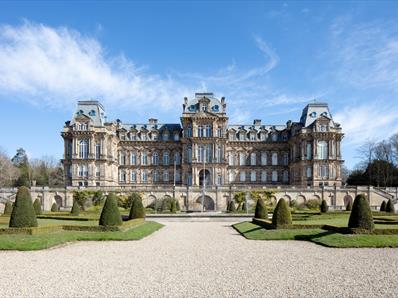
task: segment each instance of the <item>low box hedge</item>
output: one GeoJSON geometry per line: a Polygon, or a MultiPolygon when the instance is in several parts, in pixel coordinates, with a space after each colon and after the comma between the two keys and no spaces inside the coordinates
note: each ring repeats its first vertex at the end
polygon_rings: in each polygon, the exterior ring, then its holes
{"type": "Polygon", "coordinates": [[[0,231],[0,235],[9,235],[13,234],[28,235],[34,235],[48,233],[61,231],[62,230],[62,226],[45,226],[41,227],[36,227],[16,228],[1,228],[0,231]]]}
{"type": "Polygon", "coordinates": [[[134,219],[126,221],[123,222],[121,226],[91,226],[69,225],[64,225],[61,227],[65,230],[72,231],[78,231],[95,232],[99,232],[120,231],[125,231],[130,229],[143,223],[146,220],[143,218],[137,218],[139,219],[134,219]]]}
{"type": "MultiPolygon", "coordinates": [[[[313,229],[322,228],[323,226],[324,225],[308,224],[299,225],[297,224],[292,224],[278,229],[313,229]]],[[[270,220],[259,219],[257,218],[253,218],[252,221],[253,224],[256,224],[266,229],[276,229],[275,227],[270,220]]]]}
{"type": "Polygon", "coordinates": [[[47,215],[40,215],[36,217],[40,219],[48,219],[61,220],[65,220],[82,221],[97,221],[98,219],[99,218],[91,217],[81,217],[66,215],[61,216],[47,215]]]}
{"type": "Polygon", "coordinates": [[[330,231],[332,231],[343,234],[359,234],[380,235],[398,235],[398,229],[376,229],[372,231],[371,231],[364,229],[356,229],[345,227],[338,227],[330,225],[323,225],[322,229],[330,231]]]}

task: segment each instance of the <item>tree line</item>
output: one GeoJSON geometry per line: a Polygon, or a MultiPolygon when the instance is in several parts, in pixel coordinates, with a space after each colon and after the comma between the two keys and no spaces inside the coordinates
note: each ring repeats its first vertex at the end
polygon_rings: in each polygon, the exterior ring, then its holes
{"type": "Polygon", "coordinates": [[[29,158],[26,152],[23,148],[19,148],[14,156],[11,159],[1,147],[0,150],[0,187],[14,187],[25,186],[29,187],[33,185],[39,186],[60,187],[64,187],[64,172],[62,164],[54,158],[49,156],[44,156],[39,159],[29,159],[29,158]]]}
{"type": "Polygon", "coordinates": [[[380,187],[398,187],[398,133],[380,142],[368,141],[358,148],[358,156],[361,161],[351,173],[349,174],[346,182],[350,185],[370,185],[380,187]]]}

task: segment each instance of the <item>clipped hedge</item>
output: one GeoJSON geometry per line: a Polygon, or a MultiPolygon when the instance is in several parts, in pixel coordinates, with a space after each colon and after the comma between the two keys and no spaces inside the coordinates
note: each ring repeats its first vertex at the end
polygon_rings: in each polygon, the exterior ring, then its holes
{"type": "Polygon", "coordinates": [[[395,212],[395,208],[393,203],[391,199],[389,199],[386,205],[385,211],[390,213],[394,213],[395,212]]]}
{"type": "Polygon", "coordinates": [[[290,210],[286,202],[283,198],[278,201],[278,202],[274,210],[272,220],[272,224],[273,224],[275,228],[285,228],[291,225],[292,225],[292,218],[290,210]]]}
{"type": "Polygon", "coordinates": [[[10,228],[18,228],[33,227],[37,227],[38,225],[34,208],[29,190],[27,187],[22,186],[18,190],[16,196],[15,204],[11,214],[9,225],[10,228]]]}
{"type": "Polygon", "coordinates": [[[129,215],[129,219],[145,218],[145,210],[141,198],[135,198],[132,203],[129,215]]]}
{"type": "Polygon", "coordinates": [[[320,207],[320,212],[322,213],[326,213],[328,212],[328,208],[329,208],[327,203],[326,200],[322,200],[320,207]]]}
{"type": "Polygon", "coordinates": [[[7,201],[5,205],[4,212],[3,214],[6,215],[11,215],[13,208],[13,203],[9,201],[7,201]]]}
{"type": "Polygon", "coordinates": [[[257,200],[254,217],[256,218],[263,219],[268,219],[268,213],[264,200],[260,198],[260,199],[257,200]]]}
{"type": "Polygon", "coordinates": [[[386,210],[386,203],[383,199],[383,203],[382,201],[380,208],[380,212],[385,212],[386,210]]]}
{"type": "Polygon", "coordinates": [[[58,212],[59,210],[59,208],[56,202],[55,201],[52,205],[51,210],[51,212],[58,212]]]}
{"type": "Polygon", "coordinates": [[[363,194],[359,194],[355,198],[349,220],[348,227],[352,229],[362,230],[367,231],[374,231],[374,225],[372,213],[368,202],[366,198],[363,194]]]}
{"type": "Polygon", "coordinates": [[[57,232],[62,230],[62,226],[60,225],[58,226],[51,226],[35,227],[15,228],[0,228],[0,235],[9,235],[13,234],[30,235],[44,234],[46,233],[57,232]]]}
{"type": "Polygon", "coordinates": [[[36,215],[40,215],[42,213],[40,200],[38,199],[36,199],[33,204],[33,205],[35,212],[36,215]]]}
{"type": "Polygon", "coordinates": [[[65,230],[70,231],[77,231],[94,232],[98,232],[123,231],[121,232],[126,231],[141,224],[146,220],[142,218],[136,218],[138,219],[127,220],[129,221],[124,221],[121,226],[94,226],[72,225],[64,225],[61,227],[65,230]]]}
{"type": "Polygon", "coordinates": [[[116,195],[114,193],[110,193],[107,198],[103,207],[99,221],[99,225],[102,226],[119,226],[123,223],[122,222],[121,216],[118,208],[116,195]]]}
{"type": "Polygon", "coordinates": [[[80,207],[77,201],[77,200],[74,199],[73,201],[73,205],[71,210],[71,214],[75,216],[78,216],[80,212],[80,207]]]}

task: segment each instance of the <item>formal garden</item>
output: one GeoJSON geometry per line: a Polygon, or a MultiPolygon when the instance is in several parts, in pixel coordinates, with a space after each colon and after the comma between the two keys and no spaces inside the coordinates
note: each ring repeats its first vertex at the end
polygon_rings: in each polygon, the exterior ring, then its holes
{"type": "Polygon", "coordinates": [[[52,206],[50,212],[43,212],[39,200],[32,201],[28,187],[19,187],[15,203],[7,202],[3,214],[0,218],[0,250],[32,250],[43,249],[69,242],[94,240],[98,241],[115,240],[138,240],[160,229],[162,225],[152,221],[145,221],[145,209],[139,194],[133,193],[126,197],[120,198],[115,193],[110,193],[106,196],[99,192],[90,193],[90,197],[85,192],[75,192],[72,211],[61,211],[55,202],[52,206]]]}
{"type": "Polygon", "coordinates": [[[361,194],[357,196],[352,204],[348,204],[345,211],[330,211],[326,201],[316,202],[311,202],[309,207],[297,208],[297,206],[289,206],[285,199],[280,199],[274,207],[269,199],[272,194],[268,193],[257,199],[254,216],[251,222],[247,221],[232,225],[244,237],[251,240],[298,240],[309,241],[323,246],[344,248],[353,247],[398,247],[398,214],[395,213],[393,201],[383,201],[379,211],[372,212],[366,198],[361,194]],[[269,213],[273,214],[269,218],[269,213]]]}

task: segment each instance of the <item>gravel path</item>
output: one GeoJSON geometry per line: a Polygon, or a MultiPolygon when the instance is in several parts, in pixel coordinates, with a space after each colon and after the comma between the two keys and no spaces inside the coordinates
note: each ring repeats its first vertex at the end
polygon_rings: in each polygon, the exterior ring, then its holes
{"type": "Polygon", "coordinates": [[[154,234],[140,241],[122,242],[81,242],[44,251],[28,252],[0,252],[0,297],[17,296],[36,297],[41,296],[54,297],[101,296],[124,297],[128,296],[141,297],[156,296],[202,297],[206,296],[223,297],[251,296],[256,297],[343,297],[393,297],[398,291],[398,249],[329,249],[306,242],[292,241],[248,241],[239,235],[225,222],[165,222],[166,226],[154,234]]]}

